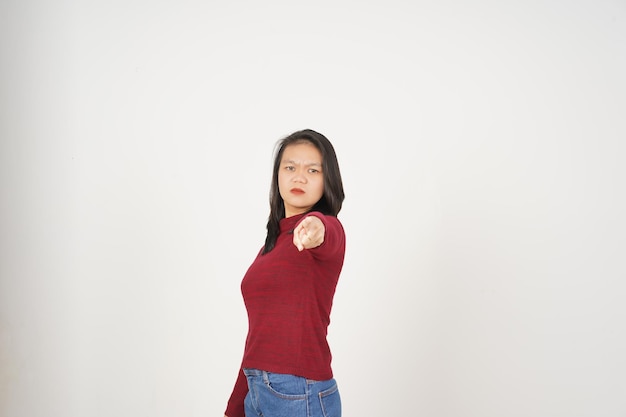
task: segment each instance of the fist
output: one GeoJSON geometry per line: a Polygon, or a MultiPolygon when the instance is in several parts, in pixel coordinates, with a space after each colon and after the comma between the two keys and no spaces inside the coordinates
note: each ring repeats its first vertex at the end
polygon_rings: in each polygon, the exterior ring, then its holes
{"type": "Polygon", "coordinates": [[[324,242],[325,230],[323,222],[318,218],[314,216],[306,216],[293,231],[293,243],[300,252],[304,249],[311,249],[319,246],[324,242]]]}

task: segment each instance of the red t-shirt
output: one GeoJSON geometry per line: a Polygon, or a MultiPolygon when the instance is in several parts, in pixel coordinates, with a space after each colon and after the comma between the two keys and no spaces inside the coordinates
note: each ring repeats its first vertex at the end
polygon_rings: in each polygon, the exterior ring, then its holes
{"type": "MultiPolygon", "coordinates": [[[[241,368],[259,369],[271,372],[295,375],[315,380],[326,380],[333,377],[331,366],[331,353],[326,339],[335,288],[343,265],[345,249],[345,235],[342,225],[336,217],[323,215],[317,211],[281,219],[280,232],[274,249],[265,255],[259,253],[242,280],[241,288],[249,319],[249,329],[241,368]],[[293,230],[306,216],[317,216],[325,226],[324,241],[320,246],[300,252],[293,243],[293,230]]],[[[243,402],[248,390],[246,378],[241,369],[225,413],[229,417],[244,417],[243,402]]]]}

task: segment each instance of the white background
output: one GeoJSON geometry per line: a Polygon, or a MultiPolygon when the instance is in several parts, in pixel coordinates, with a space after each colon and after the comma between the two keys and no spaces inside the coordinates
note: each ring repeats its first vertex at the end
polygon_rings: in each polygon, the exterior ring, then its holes
{"type": "Polygon", "coordinates": [[[337,291],[329,336],[346,416],[523,417],[626,416],[626,200],[624,194],[626,143],[626,4],[622,1],[381,1],[377,2],[77,1],[8,0],[0,4],[0,417],[101,417],[222,416],[240,362],[247,325],[239,282],[264,239],[273,146],[278,139],[300,128],[314,128],[330,138],[338,152],[347,197],[340,216],[349,237],[345,266],[337,291]]]}

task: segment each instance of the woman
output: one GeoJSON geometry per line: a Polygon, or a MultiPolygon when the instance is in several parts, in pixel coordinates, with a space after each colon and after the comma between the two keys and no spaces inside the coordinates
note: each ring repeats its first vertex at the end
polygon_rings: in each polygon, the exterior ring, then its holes
{"type": "Polygon", "coordinates": [[[341,413],[341,401],[331,368],[331,354],[326,338],[335,288],[343,265],[345,246],[344,228],[336,217],[345,198],[339,167],[333,146],[325,136],[312,130],[301,130],[279,141],[275,157],[270,195],[270,210],[265,244],[243,278],[241,288],[249,319],[249,328],[241,369],[225,413],[225,417],[339,417],[341,413]]]}

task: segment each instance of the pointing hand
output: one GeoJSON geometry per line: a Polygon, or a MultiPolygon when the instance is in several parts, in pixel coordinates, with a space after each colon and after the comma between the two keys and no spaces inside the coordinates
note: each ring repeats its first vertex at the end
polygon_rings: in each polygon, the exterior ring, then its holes
{"type": "Polygon", "coordinates": [[[317,216],[307,216],[302,220],[294,230],[293,235],[293,242],[300,252],[304,249],[311,249],[319,246],[324,242],[325,230],[323,222],[317,216]]]}

